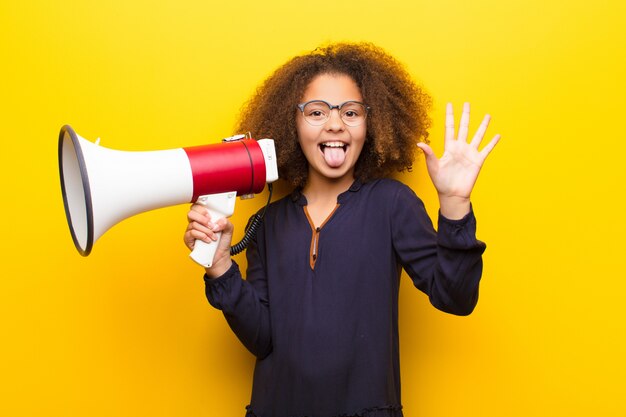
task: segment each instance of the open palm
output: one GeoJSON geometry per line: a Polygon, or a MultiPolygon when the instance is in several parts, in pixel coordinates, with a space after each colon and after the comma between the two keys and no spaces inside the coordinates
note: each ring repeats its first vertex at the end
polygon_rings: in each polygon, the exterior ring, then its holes
{"type": "Polygon", "coordinates": [[[453,108],[449,102],[446,109],[444,152],[440,159],[436,157],[431,147],[424,143],[418,143],[418,147],[424,151],[429,175],[440,197],[465,199],[469,200],[471,192],[486,158],[499,141],[501,135],[497,135],[480,151],[479,147],[484,137],[491,117],[486,115],[471,141],[467,141],[469,128],[470,112],[469,102],[464,104],[458,132],[455,138],[455,128],[453,108]]]}

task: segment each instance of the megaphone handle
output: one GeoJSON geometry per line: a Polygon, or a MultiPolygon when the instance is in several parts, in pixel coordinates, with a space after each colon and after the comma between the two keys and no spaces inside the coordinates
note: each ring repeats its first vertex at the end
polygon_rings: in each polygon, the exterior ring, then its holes
{"type": "Polygon", "coordinates": [[[217,234],[217,240],[210,243],[207,243],[201,240],[196,240],[195,243],[194,248],[190,255],[191,259],[200,265],[206,268],[210,268],[212,265],[216,250],[218,245],[221,238],[221,232],[217,234]]]}
{"type": "MultiPolygon", "coordinates": [[[[230,217],[234,212],[234,208],[236,196],[236,192],[229,192],[225,193],[202,196],[196,202],[205,206],[208,210],[211,217],[211,221],[214,222],[224,217],[230,217]]],[[[217,234],[218,240],[210,243],[207,243],[199,239],[195,241],[194,248],[190,255],[191,259],[203,267],[208,268],[212,266],[215,253],[221,238],[221,232],[217,234]]]]}

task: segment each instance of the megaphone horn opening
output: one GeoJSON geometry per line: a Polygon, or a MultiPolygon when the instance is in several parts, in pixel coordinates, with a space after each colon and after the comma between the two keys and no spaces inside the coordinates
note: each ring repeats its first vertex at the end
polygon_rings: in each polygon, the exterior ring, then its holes
{"type": "Polygon", "coordinates": [[[83,153],[81,149],[80,138],[68,124],[60,128],[58,153],[61,185],[65,211],[74,244],[81,255],[86,257],[91,252],[94,241],[94,225],[92,200],[87,169],[83,153]]]}

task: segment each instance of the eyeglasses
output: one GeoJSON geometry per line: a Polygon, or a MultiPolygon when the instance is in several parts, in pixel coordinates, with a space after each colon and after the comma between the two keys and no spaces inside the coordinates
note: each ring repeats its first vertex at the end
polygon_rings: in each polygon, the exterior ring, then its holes
{"type": "Polygon", "coordinates": [[[296,105],[302,113],[306,122],[314,126],[319,126],[324,124],[329,120],[332,109],[338,109],[341,118],[344,124],[352,127],[360,125],[365,121],[368,112],[370,108],[362,103],[357,101],[348,101],[338,105],[334,105],[322,100],[314,100],[296,105]]]}

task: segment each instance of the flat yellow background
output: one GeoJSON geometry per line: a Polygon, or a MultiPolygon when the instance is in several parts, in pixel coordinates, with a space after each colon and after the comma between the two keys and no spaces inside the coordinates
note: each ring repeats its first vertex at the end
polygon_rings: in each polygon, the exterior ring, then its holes
{"type": "MultiPolygon", "coordinates": [[[[57,168],[57,135],[62,124],[71,124],[81,136],[113,149],[145,151],[211,143],[231,134],[237,111],[253,90],[275,68],[289,58],[329,41],[372,41],[396,56],[434,97],[432,140],[437,153],[442,151],[443,113],[447,100],[459,111],[463,100],[472,102],[474,129],[485,112],[494,116],[490,134],[502,133],[502,141],[485,166],[473,197],[481,239],[488,243],[479,305],[474,314],[464,319],[440,313],[404,278],[401,293],[401,350],[403,402],[407,416],[624,416],[626,360],[624,219],[626,63],[626,9],[623,1],[526,1],[478,0],[318,2],[285,1],[3,1],[0,7],[0,92],[2,196],[0,307],[0,416],[241,416],[249,398],[253,360],[204,298],[200,269],[189,260],[181,240],[187,206],[165,208],[130,218],[103,235],[88,258],[81,258],[74,249],[64,215],[57,168]]],[[[432,216],[437,209],[434,191],[420,159],[412,173],[400,175],[425,201],[432,216]]],[[[241,228],[249,215],[263,204],[264,197],[238,202],[234,222],[241,228]]]]}

